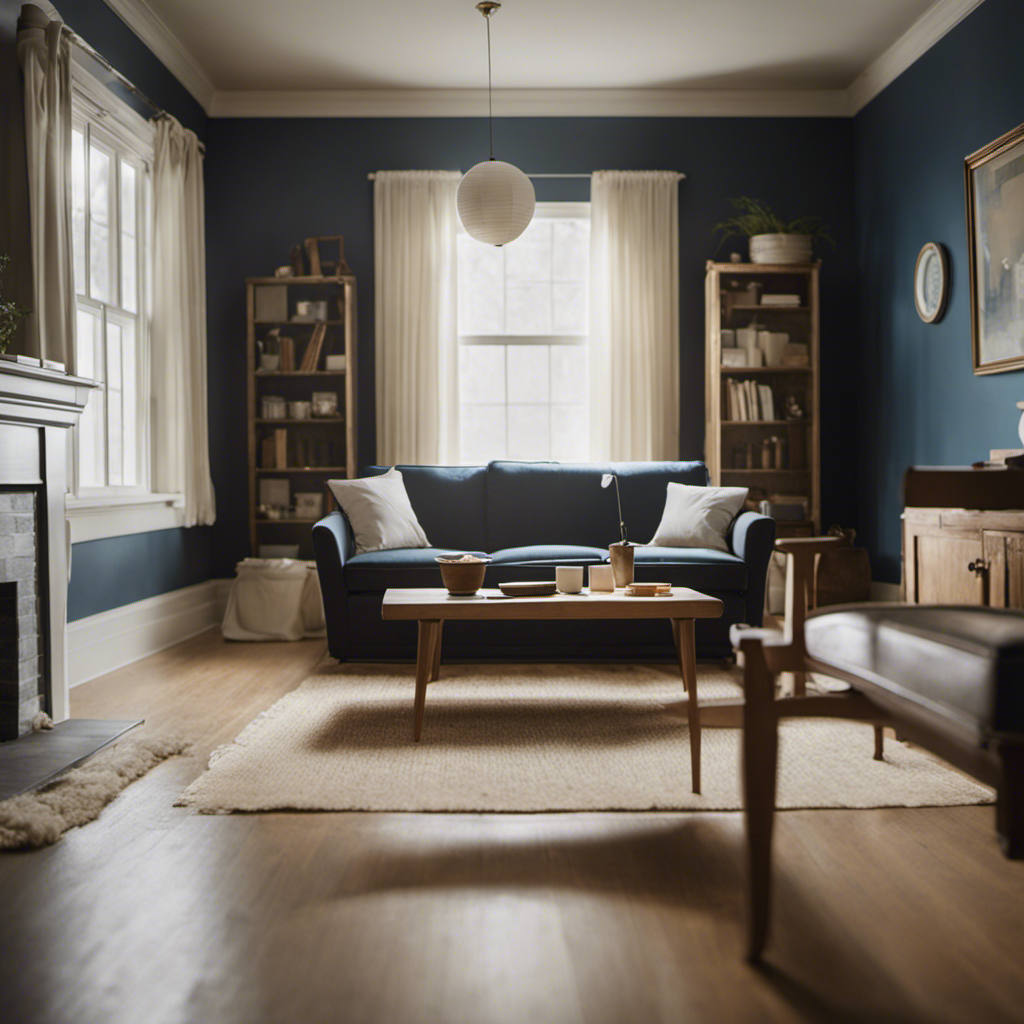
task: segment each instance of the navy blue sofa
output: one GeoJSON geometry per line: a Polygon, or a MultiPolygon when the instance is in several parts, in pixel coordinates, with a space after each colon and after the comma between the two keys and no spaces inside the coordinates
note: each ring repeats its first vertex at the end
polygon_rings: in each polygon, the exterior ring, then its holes
{"type": "MultiPolygon", "coordinates": [[[[313,526],[313,544],[323,595],[330,655],[340,660],[386,660],[415,658],[416,623],[382,621],[382,595],[387,588],[441,587],[435,555],[455,551],[491,554],[484,585],[491,588],[504,581],[553,580],[555,565],[588,565],[609,562],[608,544],[620,539],[614,488],[600,489],[601,474],[612,472],[618,475],[623,513],[632,543],[651,540],[663,514],[668,482],[707,486],[708,471],[702,462],[650,462],[599,464],[528,463],[497,461],[481,467],[399,466],[412,506],[433,547],[356,554],[351,529],[340,511],[332,512],[313,526]]],[[[635,578],[687,586],[723,600],[723,617],[696,621],[697,657],[729,657],[729,627],[735,623],[761,624],[767,568],[775,534],[773,519],[743,511],[734,521],[727,537],[730,552],[699,548],[638,547],[635,552],[635,578]]],[[[444,658],[479,660],[665,660],[675,656],[668,620],[595,621],[449,622],[445,626],[444,658]]],[[[363,476],[382,474],[388,467],[370,467],[363,476]]]]}

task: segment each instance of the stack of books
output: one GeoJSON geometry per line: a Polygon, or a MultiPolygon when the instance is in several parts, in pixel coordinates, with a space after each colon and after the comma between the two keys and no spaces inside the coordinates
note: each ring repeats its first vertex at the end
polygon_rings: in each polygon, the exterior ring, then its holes
{"type": "Polygon", "coordinates": [[[771,387],[765,384],[758,384],[751,380],[740,380],[733,378],[726,378],[725,383],[726,389],[727,419],[731,421],[771,421],[776,419],[773,393],[771,387]]]}

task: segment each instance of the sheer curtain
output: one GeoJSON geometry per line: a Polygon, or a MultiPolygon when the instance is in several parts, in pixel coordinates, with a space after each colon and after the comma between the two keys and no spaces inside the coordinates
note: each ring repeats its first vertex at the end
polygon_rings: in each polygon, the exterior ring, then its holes
{"type": "Polygon", "coordinates": [[[678,182],[683,176],[673,171],[598,171],[593,174],[591,187],[590,412],[591,457],[594,461],[673,460],[679,458],[679,323],[678,182]]]}
{"type": "Polygon", "coordinates": [[[377,454],[379,463],[455,464],[458,460],[458,378],[456,214],[456,192],[462,173],[445,171],[381,171],[375,175],[374,204],[377,454]]]}
{"type": "Polygon", "coordinates": [[[206,316],[203,167],[197,137],[170,116],[164,116],[156,123],[153,177],[153,302],[151,354],[150,359],[154,433],[152,485],[154,491],[184,494],[185,526],[209,524],[215,521],[215,499],[210,471],[207,417],[206,316]]]}
{"type": "Polygon", "coordinates": [[[71,153],[72,109],[70,44],[61,21],[51,20],[37,6],[25,4],[20,13],[17,50],[24,81],[26,150],[28,171],[34,304],[26,326],[26,353],[62,362],[70,373],[75,371],[75,299],[71,215],[71,153]]]}

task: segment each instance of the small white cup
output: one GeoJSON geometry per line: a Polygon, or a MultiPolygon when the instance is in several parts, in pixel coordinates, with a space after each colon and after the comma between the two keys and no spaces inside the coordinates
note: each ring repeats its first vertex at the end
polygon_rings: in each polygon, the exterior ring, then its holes
{"type": "Polygon", "coordinates": [[[577,594],[582,591],[584,579],[584,571],[582,566],[557,566],[556,571],[556,586],[559,592],[570,594],[577,594]]]}
{"type": "Polygon", "coordinates": [[[589,587],[592,592],[613,592],[615,588],[614,573],[612,566],[608,564],[603,565],[593,565],[589,567],[589,587]]]}

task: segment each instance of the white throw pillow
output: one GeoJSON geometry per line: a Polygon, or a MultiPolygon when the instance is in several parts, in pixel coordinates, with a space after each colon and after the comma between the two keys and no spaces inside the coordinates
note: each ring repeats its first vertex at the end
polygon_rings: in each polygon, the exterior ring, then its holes
{"type": "Polygon", "coordinates": [[[401,472],[393,467],[383,475],[352,480],[328,480],[328,486],[351,525],[355,538],[357,554],[374,551],[402,548],[423,548],[431,546],[410,503],[401,472]]]}
{"type": "Polygon", "coordinates": [[[725,538],[727,530],[747,498],[748,489],[739,487],[712,487],[694,486],[670,482],[667,486],[666,503],[662,518],[654,537],[649,543],[653,546],[680,547],[701,547],[724,551],[729,551],[725,538]]]}

